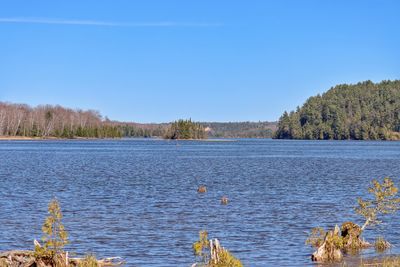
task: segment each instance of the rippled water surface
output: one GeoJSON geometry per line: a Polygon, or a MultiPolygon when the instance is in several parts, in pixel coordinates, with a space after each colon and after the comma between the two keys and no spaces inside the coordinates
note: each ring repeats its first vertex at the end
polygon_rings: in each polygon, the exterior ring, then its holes
{"type": "MultiPolygon", "coordinates": [[[[309,254],[313,251],[304,245],[308,229],[317,226],[330,226],[348,220],[362,221],[353,213],[356,197],[365,195],[370,179],[389,176],[400,184],[400,142],[314,141],[244,140],[232,142],[167,141],[159,140],[122,140],[110,141],[100,140],[96,141],[0,141],[0,250],[33,248],[33,238],[41,238],[41,225],[46,215],[47,204],[54,195],[60,200],[64,216],[64,223],[70,234],[71,243],[67,248],[78,253],[93,252],[99,257],[122,256],[129,266],[188,266],[194,261],[191,245],[197,238],[199,229],[207,229],[211,237],[216,237],[248,266],[310,266],[309,254]],[[207,194],[199,195],[196,190],[198,184],[207,184],[208,190],[207,194]],[[222,195],[228,196],[231,202],[226,206],[219,205],[222,195]]],[[[399,215],[384,218],[386,223],[375,229],[366,231],[365,236],[371,239],[377,234],[386,236],[395,246],[391,253],[400,253],[400,230],[399,215]]],[[[366,250],[361,257],[375,256],[374,251],[366,250]]]]}

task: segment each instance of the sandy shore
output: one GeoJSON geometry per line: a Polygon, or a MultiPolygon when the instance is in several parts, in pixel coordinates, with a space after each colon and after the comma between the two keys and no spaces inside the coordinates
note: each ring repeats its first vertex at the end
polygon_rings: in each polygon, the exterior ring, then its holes
{"type": "Polygon", "coordinates": [[[10,140],[8,141],[13,140],[43,140],[43,138],[39,137],[33,137],[17,136],[0,136],[0,140],[10,140]]]}
{"type": "MultiPolygon", "coordinates": [[[[94,140],[94,139],[98,140],[102,140],[102,138],[88,138],[80,137],[68,138],[50,137],[35,137],[17,136],[0,136],[0,141],[2,140],[6,141],[23,140],[94,140]]],[[[104,139],[106,139],[105,137],[104,139]]]]}

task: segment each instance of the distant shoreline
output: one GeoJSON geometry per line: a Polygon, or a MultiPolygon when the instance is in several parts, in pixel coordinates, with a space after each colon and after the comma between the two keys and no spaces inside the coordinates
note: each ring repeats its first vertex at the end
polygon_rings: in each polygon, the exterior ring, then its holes
{"type": "Polygon", "coordinates": [[[101,138],[79,137],[70,138],[50,137],[38,137],[16,136],[0,136],[0,141],[42,141],[51,140],[55,141],[88,140],[116,140],[139,139],[144,139],[172,141],[190,141],[213,142],[234,142],[238,141],[237,138],[233,139],[223,139],[225,138],[217,139],[214,138],[210,139],[164,139],[160,137],[140,138],[129,137],[115,138],[101,138]]]}
{"type": "Polygon", "coordinates": [[[81,137],[68,138],[52,137],[53,136],[45,137],[37,137],[17,136],[0,136],[0,141],[19,141],[42,140],[94,140],[113,139],[122,139],[120,138],[99,138],[81,137]]]}
{"type": "Polygon", "coordinates": [[[0,141],[40,141],[60,141],[97,140],[147,140],[145,139],[152,140],[166,141],[173,142],[188,141],[211,142],[236,142],[242,139],[267,139],[285,141],[322,141],[320,142],[329,141],[342,141],[373,142],[399,142],[400,140],[365,140],[345,139],[341,140],[331,139],[327,140],[311,139],[287,139],[265,138],[261,138],[257,137],[249,138],[238,137],[234,138],[226,138],[222,137],[220,138],[198,139],[167,139],[160,137],[155,136],[153,137],[117,137],[113,138],[109,137],[105,138],[85,137],[62,138],[58,137],[48,136],[50,137],[38,137],[16,136],[0,136],[0,141]]]}
{"type": "Polygon", "coordinates": [[[236,142],[238,138],[231,139],[225,138],[217,139],[213,138],[215,139],[162,139],[160,140],[175,141],[192,141],[209,142],[236,142]]]}

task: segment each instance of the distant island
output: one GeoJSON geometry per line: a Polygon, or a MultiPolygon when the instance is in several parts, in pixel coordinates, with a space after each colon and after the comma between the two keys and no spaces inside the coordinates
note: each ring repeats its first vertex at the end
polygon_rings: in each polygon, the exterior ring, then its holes
{"type": "Polygon", "coordinates": [[[207,134],[204,127],[200,124],[195,122],[192,122],[191,119],[187,120],[182,120],[182,119],[172,123],[164,137],[167,139],[205,139],[207,138],[207,134]]]}
{"type": "Polygon", "coordinates": [[[142,137],[146,138],[150,137],[180,139],[201,139],[209,137],[234,138],[271,138],[276,127],[276,122],[201,122],[195,123],[190,121],[180,120],[170,123],[146,123],[124,122],[115,121],[102,116],[98,111],[92,110],[71,109],[56,105],[42,105],[34,107],[24,104],[17,104],[4,102],[0,102],[0,139],[46,139],[103,138],[142,137]]]}
{"type": "Polygon", "coordinates": [[[335,86],[322,95],[311,97],[306,101],[302,107],[298,107],[296,111],[284,112],[279,120],[275,134],[275,138],[280,139],[347,140],[400,140],[400,80],[393,81],[383,81],[379,83],[374,83],[370,81],[361,82],[353,85],[343,84],[335,86]]]}

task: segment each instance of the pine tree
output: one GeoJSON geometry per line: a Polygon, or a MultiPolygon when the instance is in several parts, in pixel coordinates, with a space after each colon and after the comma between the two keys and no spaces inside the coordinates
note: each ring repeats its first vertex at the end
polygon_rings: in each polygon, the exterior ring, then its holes
{"type": "Polygon", "coordinates": [[[61,221],[63,216],[61,210],[58,200],[55,198],[51,200],[48,206],[48,210],[49,216],[46,218],[42,228],[43,235],[42,240],[44,243],[44,250],[53,257],[61,253],[63,248],[68,242],[68,235],[61,221]]]}

